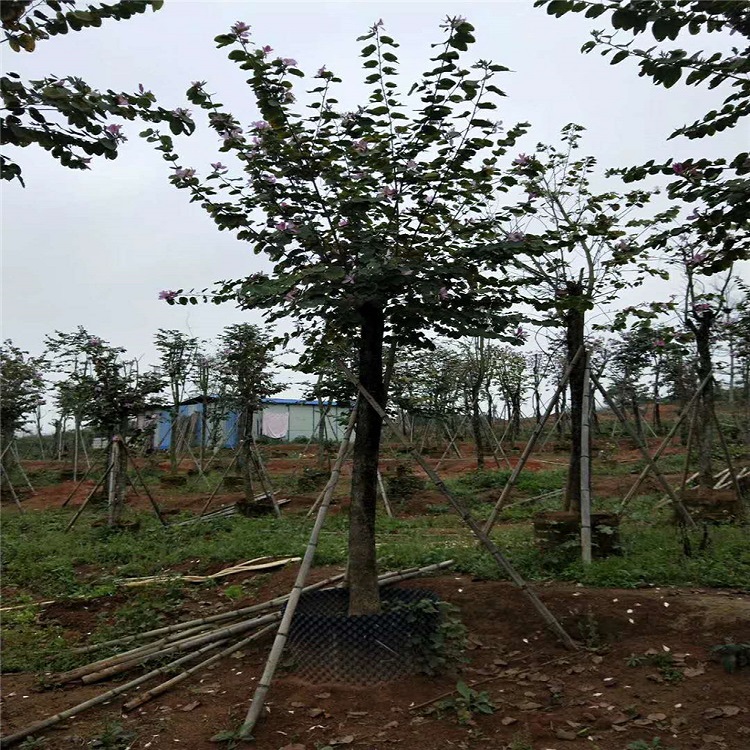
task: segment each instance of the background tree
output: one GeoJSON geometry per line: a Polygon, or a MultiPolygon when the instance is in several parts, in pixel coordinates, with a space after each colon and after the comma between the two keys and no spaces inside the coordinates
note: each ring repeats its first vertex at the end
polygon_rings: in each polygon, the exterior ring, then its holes
{"type": "Polygon", "coordinates": [[[46,388],[43,373],[46,363],[43,357],[33,357],[13,344],[11,340],[5,340],[0,348],[0,451],[3,455],[2,464],[4,480],[10,465],[9,449],[16,431],[22,428],[37,408],[38,404],[43,401],[46,388]]]}
{"type": "MultiPolygon", "coordinates": [[[[64,166],[73,169],[88,169],[93,157],[116,158],[120,146],[126,139],[120,124],[108,121],[114,119],[134,120],[138,116],[146,120],[167,121],[174,133],[191,132],[192,124],[184,111],[154,108],[154,96],[140,85],[138,92],[129,94],[112,91],[100,92],[75,75],[60,77],[51,74],[40,80],[24,81],[18,73],[8,72],[0,78],[0,92],[3,102],[0,124],[0,145],[23,148],[33,145],[43,148],[64,166]]],[[[70,1],[45,0],[39,2],[13,0],[0,5],[0,20],[4,34],[3,42],[14,52],[33,52],[39,43],[54,36],[99,26],[107,19],[122,20],[150,9],[156,10],[163,5],[163,0],[123,0],[109,4],[87,4],[83,10],[70,1]]],[[[0,178],[23,183],[22,168],[6,154],[0,154],[0,178]]]]}
{"type": "Polygon", "coordinates": [[[237,436],[240,449],[240,466],[243,478],[245,499],[248,504],[272,506],[272,498],[264,498],[260,503],[255,503],[252,479],[253,423],[255,414],[259,411],[263,400],[279,390],[273,371],[273,341],[257,326],[242,323],[229,326],[219,335],[219,379],[226,407],[237,413],[237,436]]]}
{"type": "MultiPolygon", "coordinates": [[[[592,32],[592,40],[583,45],[582,52],[598,51],[614,65],[626,60],[637,60],[639,75],[669,89],[683,79],[685,85],[706,85],[711,89],[730,90],[722,102],[694,123],[677,128],[670,136],[698,140],[738,126],[747,128],[746,119],[750,113],[750,5],[732,0],[676,0],[667,3],[660,0],[642,0],[597,2],[589,0],[535,0],[535,5],[546,7],[547,12],[559,17],[569,12],[584,12],[588,18],[607,17],[616,33],[601,30],[592,32]],[[731,35],[737,41],[729,53],[723,50],[691,53],[677,46],[668,45],[686,32],[693,36],[700,33],[731,35]],[[635,46],[638,36],[649,33],[658,43],[644,50],[635,46]],[[624,41],[618,32],[633,36],[624,41]]],[[[667,189],[669,197],[687,204],[697,204],[693,222],[671,226],[650,236],[650,245],[656,249],[667,248],[673,239],[695,232],[700,233],[702,250],[706,255],[705,272],[715,273],[750,254],[750,234],[747,229],[750,218],[750,157],[746,149],[730,159],[672,158],[661,164],[652,160],[641,166],[619,170],[627,181],[638,181],[649,175],[662,174],[672,176],[667,189]]]]}
{"type": "MultiPolygon", "coordinates": [[[[439,44],[431,67],[406,95],[399,94],[397,44],[377,22],[363,38],[362,54],[370,95],[367,103],[353,112],[338,112],[334,89],[341,79],[323,67],[317,73],[307,116],[296,109],[293,79],[304,76],[292,58],[272,57],[270,49],[252,43],[247,25],[239,23],[217,39],[219,46],[235,45],[229,56],[246,74],[262,118],[245,128],[198,82],[187,91],[190,100],[206,112],[227,156],[239,162],[242,172],[234,177],[219,161],[202,181],[194,168],[180,165],[170,136],[148,129],[144,134],[173,166],[173,184],[189,191],[217,223],[268,256],[273,265],[270,275],[258,274],[219,285],[213,299],[266,310],[268,320],[295,318],[305,345],[333,355],[356,346],[358,379],[380,405],[385,405],[383,346],[426,345],[428,329],[447,336],[481,332],[491,335],[503,332],[507,321],[508,297],[504,277],[483,274],[473,249],[493,238],[486,206],[514,179],[498,172],[499,159],[526,128],[519,125],[506,132],[487,116],[502,93],[492,78],[506,68],[483,60],[464,68],[460,57],[474,40],[472,26],[460,17],[445,21],[446,38],[439,44]]],[[[349,534],[350,614],[364,614],[379,611],[375,541],[376,486],[382,420],[368,403],[359,414],[354,451],[349,534]]],[[[197,296],[176,292],[170,302],[197,302],[197,296]]]]}
{"type": "MultiPolygon", "coordinates": [[[[161,359],[157,369],[166,382],[169,394],[170,404],[169,414],[170,418],[170,448],[169,452],[171,473],[176,473],[178,465],[178,450],[179,446],[178,433],[179,407],[185,396],[185,388],[196,365],[197,338],[188,336],[177,330],[159,329],[156,333],[154,341],[155,347],[161,359]]],[[[192,440],[192,434],[187,440],[192,440]]]]}
{"type": "MultiPolygon", "coordinates": [[[[651,193],[637,190],[621,194],[613,191],[594,193],[590,183],[597,161],[591,156],[576,157],[583,127],[570,123],[562,131],[562,148],[539,143],[533,155],[521,154],[514,161],[514,170],[526,190],[526,201],[499,212],[498,221],[512,221],[512,229],[500,244],[504,250],[515,248],[512,264],[533,284],[534,293],[526,299],[532,308],[543,315],[535,321],[543,326],[564,328],[566,364],[571,364],[586,340],[587,315],[597,307],[616,300],[625,288],[636,286],[648,275],[667,275],[654,266],[638,239],[648,226],[671,219],[676,209],[670,209],[646,220],[640,213],[651,198],[651,193]]],[[[577,512],[580,508],[580,490],[581,423],[586,359],[580,356],[570,373],[570,457],[564,509],[577,512]]]]}
{"type": "Polygon", "coordinates": [[[125,502],[127,454],[117,446],[115,438],[126,440],[132,431],[130,419],[153,407],[155,397],[163,391],[164,383],[158,374],[152,372],[142,373],[137,360],[129,360],[123,356],[126,350],[113,346],[94,335],[83,344],[82,355],[91,365],[87,370],[73,373],[70,377],[71,386],[82,399],[85,406],[83,413],[84,421],[108,437],[108,463],[111,467],[109,502],[109,526],[119,525],[125,502]]]}

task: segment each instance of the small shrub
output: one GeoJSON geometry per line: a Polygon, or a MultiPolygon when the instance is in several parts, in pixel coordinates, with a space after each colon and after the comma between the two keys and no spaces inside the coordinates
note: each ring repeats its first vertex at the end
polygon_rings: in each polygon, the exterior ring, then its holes
{"type": "Polygon", "coordinates": [[[451,712],[455,713],[458,724],[473,724],[475,714],[491,714],[495,712],[495,707],[486,691],[479,692],[468,686],[461,680],[456,686],[457,696],[445,699],[437,703],[435,709],[439,713],[451,712]]]}
{"type": "Polygon", "coordinates": [[[402,505],[406,504],[416,493],[424,488],[424,481],[414,473],[407,465],[399,463],[395,467],[394,472],[387,475],[385,479],[386,488],[389,500],[395,504],[402,505]]]}

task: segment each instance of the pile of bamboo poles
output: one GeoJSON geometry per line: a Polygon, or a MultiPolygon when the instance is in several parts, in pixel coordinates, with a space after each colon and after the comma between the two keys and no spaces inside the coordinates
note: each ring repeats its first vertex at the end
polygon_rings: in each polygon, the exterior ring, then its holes
{"type": "MultiPolygon", "coordinates": [[[[47,678],[46,682],[51,688],[73,683],[92,684],[141,668],[146,668],[146,672],[86,701],[14,733],[0,738],[0,748],[9,747],[38,732],[112,699],[158,677],[184,667],[178,674],[127,701],[122,708],[130,711],[159,696],[198,672],[242,649],[272,631],[282,616],[281,609],[289,598],[289,593],[265,602],[124,637],[73,649],[73,653],[84,654],[106,649],[129,647],[117,654],[47,678]],[[159,663],[155,668],[148,669],[153,662],[159,663]]],[[[452,559],[437,564],[386,573],[378,577],[379,585],[384,586],[439,571],[453,564],[452,559]]],[[[303,592],[345,586],[343,573],[304,587],[303,592]]]]}

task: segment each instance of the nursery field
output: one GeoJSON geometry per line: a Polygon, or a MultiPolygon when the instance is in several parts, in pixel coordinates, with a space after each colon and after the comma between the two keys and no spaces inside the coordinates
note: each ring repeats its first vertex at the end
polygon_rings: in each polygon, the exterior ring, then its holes
{"type": "MultiPolygon", "coordinates": [[[[714,522],[687,535],[680,532],[657,484],[647,478],[619,517],[620,554],[581,565],[575,545],[543,551],[535,543],[532,520],[539,511],[558,510],[567,457],[550,449],[533,455],[492,533],[493,539],[580,647],[567,651],[434,488],[403,454],[386,450],[381,467],[393,516],[378,508],[378,560],[383,573],[452,560],[451,566],[397,585],[430,590],[452,607],[444,613],[448,637],[441,647],[448,662],[439,674],[415,674],[374,687],[315,681],[300,675],[289,658],[281,661],[253,745],[263,750],[322,750],[326,748],[465,748],[646,750],[650,748],[740,750],[750,746],[750,624],[750,541],[746,527],[714,522]]],[[[212,469],[204,479],[183,462],[184,484],[161,483],[163,458],[138,458],[139,471],[170,525],[162,528],[141,485],[130,491],[125,521],[119,529],[107,528],[105,501],[94,497],[69,532],[64,530],[95,482],[87,479],[63,509],[77,482],[59,480],[60,466],[52,462],[24,462],[36,493],[21,493],[22,514],[8,498],[3,498],[3,651],[2,710],[4,736],[122,686],[147,671],[137,666],[93,680],[58,681],[59,674],[118,653],[114,645],[80,653],[80,648],[263,603],[290,592],[314,521],[309,511],[328,475],[315,446],[289,445],[262,446],[263,459],[282,505],[282,518],[234,514],[185,525],[201,511],[223,472],[212,469]],[[261,565],[279,559],[279,566],[231,572],[228,568],[252,560],[261,565]]],[[[23,739],[22,748],[206,748],[244,746],[231,737],[246,713],[273,639],[273,626],[263,636],[127,712],[122,706],[182,670],[169,668],[153,679],[23,739]]],[[[506,465],[477,471],[468,446],[461,446],[464,458],[445,458],[438,473],[478,520],[487,518],[510,473],[506,465]]],[[[624,443],[594,459],[593,494],[595,511],[616,511],[644,464],[624,443]]],[[[347,465],[319,543],[309,583],[331,579],[346,570],[347,465]]],[[[659,462],[671,484],[680,485],[684,462],[676,446],[659,462]]],[[[232,508],[242,494],[223,488],[212,500],[208,512],[232,508]]],[[[173,657],[162,656],[148,666],[168,665],[173,657]]]]}

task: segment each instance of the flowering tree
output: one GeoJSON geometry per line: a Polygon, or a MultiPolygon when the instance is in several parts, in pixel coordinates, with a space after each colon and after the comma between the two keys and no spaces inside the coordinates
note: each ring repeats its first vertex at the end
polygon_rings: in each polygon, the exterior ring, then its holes
{"type": "MultiPolygon", "coordinates": [[[[202,81],[187,90],[192,103],[204,110],[221,141],[221,151],[242,167],[239,175],[217,161],[203,180],[195,168],[181,165],[170,136],[148,129],[145,135],[173,166],[172,183],[191,194],[223,229],[233,231],[271,259],[274,270],[223,283],[215,291],[214,302],[233,301],[241,307],[266,309],[269,321],[292,317],[306,345],[334,356],[340,345],[356,347],[358,379],[380,404],[384,404],[383,343],[427,345],[429,330],[451,337],[467,332],[497,334],[504,330],[509,298],[501,275],[485,276],[472,250],[493,237],[485,207],[513,178],[498,172],[499,159],[526,129],[519,125],[507,131],[488,117],[502,93],[492,79],[505,68],[483,60],[465,68],[460,58],[474,40],[472,26],[463,18],[448,19],[430,70],[405,94],[399,90],[397,44],[377,22],[361,39],[369,101],[354,111],[340,112],[335,94],[340,78],[324,67],[317,72],[306,114],[294,106],[298,94],[293,81],[304,76],[293,59],[273,56],[271,48],[254,45],[247,26],[238,22],[229,33],[217,37],[218,46],[235,46],[228,56],[246,72],[261,118],[244,127],[217,102],[202,81]]],[[[382,420],[368,403],[360,412],[355,441],[350,518],[350,613],[362,614],[379,610],[375,549],[376,477],[382,420]]],[[[178,294],[172,302],[196,302],[198,296],[178,294]]]]}
{"type": "Polygon", "coordinates": [[[222,438],[222,425],[227,413],[222,384],[220,376],[221,358],[205,350],[205,341],[197,345],[195,356],[195,365],[188,374],[188,382],[201,400],[201,421],[198,463],[201,471],[205,470],[205,455],[207,447],[215,447],[219,445],[222,438]]]}
{"type": "MultiPolygon", "coordinates": [[[[74,169],[88,169],[93,156],[115,159],[119,147],[126,139],[121,125],[108,120],[117,119],[133,120],[137,115],[148,120],[168,121],[173,133],[190,132],[193,124],[179,111],[172,112],[153,107],[155,97],[141,86],[136,93],[99,92],[75,75],[60,77],[51,74],[40,80],[24,81],[18,73],[8,72],[0,78],[0,92],[3,102],[3,116],[0,120],[0,144],[23,148],[33,145],[43,148],[64,166],[74,169]]],[[[0,8],[0,20],[4,34],[2,41],[14,52],[33,52],[38,44],[54,36],[99,26],[107,19],[122,20],[150,9],[156,10],[162,6],[164,0],[121,0],[110,4],[86,5],[84,9],[78,8],[73,0],[44,0],[40,2],[3,2],[0,8]]],[[[3,153],[0,157],[0,177],[7,180],[18,179],[23,186],[22,167],[3,153]]]]}
{"type": "MultiPolygon", "coordinates": [[[[278,391],[279,387],[274,381],[272,352],[274,343],[259,327],[249,324],[235,324],[225,328],[219,337],[220,350],[219,378],[226,408],[233,409],[238,414],[237,434],[241,447],[240,465],[244,482],[245,499],[247,503],[255,504],[252,480],[253,418],[261,407],[262,400],[278,391]]],[[[272,498],[266,498],[259,504],[272,506],[272,498]]]]}
{"type": "Polygon", "coordinates": [[[0,452],[4,454],[2,460],[3,476],[5,476],[9,460],[6,450],[13,439],[15,431],[22,427],[43,399],[46,386],[43,377],[43,370],[46,365],[44,358],[32,357],[13,344],[9,339],[0,346],[0,452]]]}
{"type": "MultiPolygon", "coordinates": [[[[593,39],[582,46],[582,52],[598,51],[614,65],[626,60],[637,60],[640,76],[648,78],[655,84],[670,88],[683,79],[686,86],[708,85],[710,89],[730,89],[723,101],[696,122],[676,129],[671,136],[698,140],[746,123],[750,107],[750,58],[747,47],[750,36],[750,18],[746,3],[729,0],[676,0],[667,3],[660,0],[605,0],[535,0],[535,5],[546,7],[547,12],[558,17],[569,12],[584,12],[589,19],[606,15],[616,33],[601,30],[592,32],[593,39]],[[738,41],[729,54],[723,51],[689,53],[678,47],[670,47],[667,41],[674,42],[687,31],[691,35],[702,33],[733,35],[738,41]],[[646,50],[634,46],[637,36],[649,33],[658,43],[646,50]],[[633,35],[629,40],[616,32],[633,35]]],[[[648,175],[665,174],[672,177],[667,189],[670,197],[698,207],[690,223],[670,226],[650,238],[651,247],[664,249],[673,238],[699,231],[706,256],[705,270],[710,273],[719,272],[750,253],[750,234],[746,231],[750,217],[750,157],[745,150],[728,160],[723,158],[710,160],[705,158],[671,159],[659,165],[652,160],[641,166],[620,170],[628,181],[640,180],[648,175]]]]}
{"type": "Polygon", "coordinates": [[[177,330],[159,329],[155,336],[155,346],[160,356],[159,372],[166,380],[170,398],[170,428],[171,432],[170,449],[170,468],[172,473],[177,473],[178,453],[177,425],[179,416],[179,407],[185,395],[185,388],[192,371],[196,365],[196,353],[198,342],[197,338],[188,336],[177,330]]]}
{"type": "MultiPolygon", "coordinates": [[[[666,275],[665,271],[656,268],[639,238],[646,228],[671,219],[677,209],[671,209],[647,220],[635,214],[649,202],[652,193],[644,191],[594,193],[589,180],[597,165],[594,157],[575,157],[583,128],[572,123],[562,130],[562,148],[539,143],[534,154],[520,154],[513,163],[516,175],[526,189],[526,200],[501,212],[498,218],[510,222],[511,229],[499,247],[517,249],[512,262],[520,272],[533,282],[534,294],[526,300],[540,314],[535,321],[543,326],[564,328],[566,364],[571,364],[585,342],[587,315],[599,306],[616,300],[623,289],[640,284],[647,275],[666,275]]],[[[565,509],[578,512],[580,507],[581,476],[580,472],[581,428],[586,358],[580,357],[570,373],[571,448],[565,500],[565,509]]]]}
{"type": "Polygon", "coordinates": [[[137,360],[123,359],[124,349],[112,346],[98,337],[92,336],[80,345],[80,356],[90,365],[85,369],[80,369],[70,374],[69,379],[70,388],[76,393],[82,405],[82,419],[105,434],[109,438],[110,463],[112,472],[109,514],[109,525],[118,525],[124,505],[127,457],[125,452],[115,447],[115,437],[127,437],[129,430],[129,419],[144,412],[152,406],[154,397],[163,391],[164,384],[158,373],[140,373],[137,360]]]}

